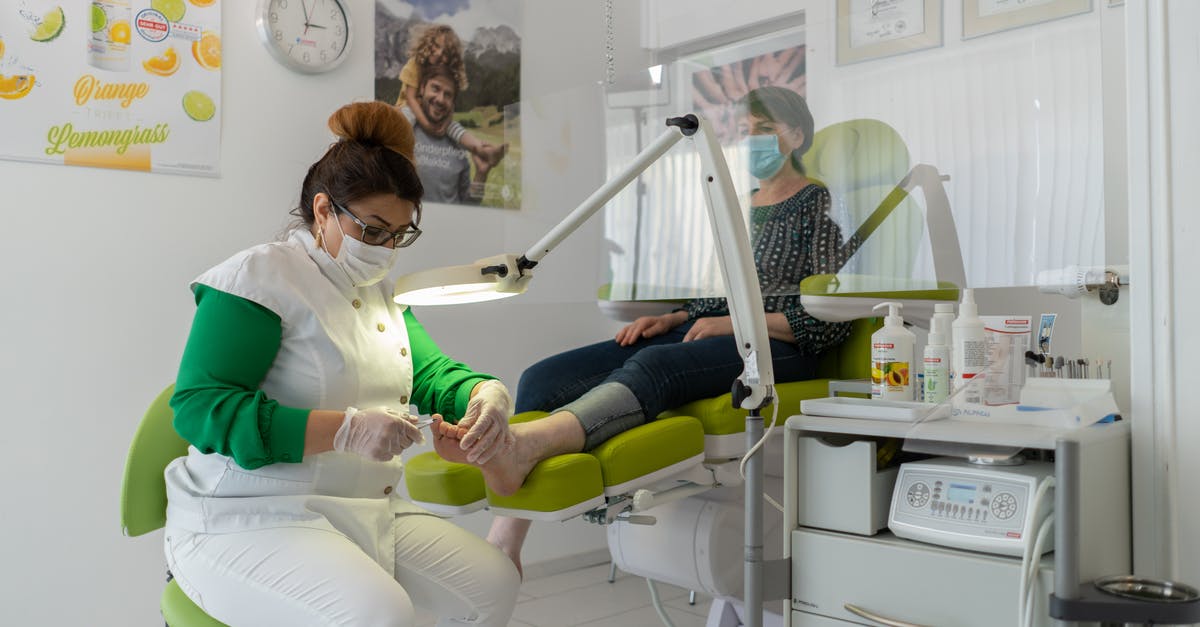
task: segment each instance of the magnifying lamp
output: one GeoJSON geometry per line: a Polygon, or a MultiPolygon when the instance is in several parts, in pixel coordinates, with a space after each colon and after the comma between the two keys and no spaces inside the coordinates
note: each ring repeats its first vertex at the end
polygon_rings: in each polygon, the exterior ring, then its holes
{"type": "MultiPolygon", "coordinates": [[[[428,270],[399,277],[395,286],[395,302],[406,305],[452,304],[492,300],[525,292],[537,264],[591,216],[683,138],[692,141],[701,158],[700,177],[716,245],[717,256],[726,292],[737,348],[744,363],[742,372],[732,384],[733,407],[748,410],[745,433],[749,452],[763,435],[762,408],[772,400],[774,379],[764,307],[748,234],[725,158],[708,121],[693,114],[667,119],[667,130],[637,155],[627,167],[605,183],[520,256],[506,254],[479,260],[473,264],[428,270]]],[[[745,489],[745,605],[748,625],[761,626],[763,597],[762,504],[763,470],[761,452],[756,452],[747,459],[745,489]]]]}

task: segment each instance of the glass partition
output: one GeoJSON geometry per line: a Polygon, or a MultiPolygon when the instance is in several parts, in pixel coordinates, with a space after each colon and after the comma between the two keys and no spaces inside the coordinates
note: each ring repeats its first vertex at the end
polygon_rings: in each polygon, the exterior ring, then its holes
{"type": "MultiPolygon", "coordinates": [[[[821,288],[853,292],[1034,285],[1041,271],[1126,263],[1106,252],[1109,225],[1123,224],[1124,198],[1106,198],[1106,182],[1122,172],[1124,155],[1106,155],[1106,139],[1124,134],[1124,75],[1113,47],[1124,48],[1120,6],[1073,0],[1021,4],[998,0],[951,3],[841,0],[832,12],[824,4],[779,20],[777,29],[757,22],[742,35],[728,30],[720,16],[696,15],[714,34],[654,52],[662,64],[612,79],[603,93],[607,173],[619,172],[663,131],[666,117],[692,112],[707,118],[721,142],[753,233],[756,219],[753,196],[767,174],[747,146],[746,96],[765,87],[786,89],[805,98],[815,123],[801,162],[806,176],[829,191],[828,215],[838,227],[842,256],[809,264],[815,272],[837,275],[821,288]]],[[[681,142],[606,207],[605,233],[612,299],[656,300],[722,293],[699,179],[699,158],[688,142],[681,142]]],[[[798,292],[799,283],[771,289],[798,292]]]]}

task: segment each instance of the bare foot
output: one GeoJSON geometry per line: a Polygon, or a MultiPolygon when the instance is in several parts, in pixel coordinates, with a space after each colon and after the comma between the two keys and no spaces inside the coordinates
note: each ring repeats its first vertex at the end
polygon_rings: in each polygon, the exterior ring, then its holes
{"type": "Polygon", "coordinates": [[[448,461],[467,464],[467,452],[461,449],[460,441],[465,432],[453,424],[441,420],[440,416],[435,416],[435,421],[430,429],[433,435],[433,446],[438,455],[448,461]]]}
{"type": "Polygon", "coordinates": [[[437,434],[456,440],[461,440],[464,435],[468,432],[468,429],[443,421],[440,415],[434,415],[437,434]]]}
{"type": "Polygon", "coordinates": [[[467,461],[467,451],[460,449],[460,440],[462,435],[456,426],[439,421],[434,432],[433,443],[435,451],[444,459],[448,461],[473,465],[479,467],[484,477],[485,482],[492,491],[501,496],[509,496],[518,491],[537,462],[534,458],[524,453],[525,449],[522,445],[522,439],[516,428],[512,429],[516,438],[516,443],[510,451],[496,455],[484,465],[467,461]],[[443,425],[451,429],[446,430],[443,425]]]}

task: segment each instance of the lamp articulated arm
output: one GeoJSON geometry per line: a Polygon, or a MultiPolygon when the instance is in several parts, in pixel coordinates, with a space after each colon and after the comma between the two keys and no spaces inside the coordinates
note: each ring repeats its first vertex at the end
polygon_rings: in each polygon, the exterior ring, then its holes
{"type": "Polygon", "coordinates": [[[748,410],[760,409],[772,400],[774,379],[763,301],[746,226],[723,153],[707,121],[692,114],[667,119],[668,129],[635,157],[629,165],[594,192],[522,255],[503,254],[476,261],[472,264],[414,272],[398,278],[394,291],[396,302],[407,305],[425,305],[476,302],[515,295],[525,291],[532,277],[532,269],[549,253],[631,182],[684,138],[693,139],[701,161],[701,178],[723,279],[736,343],[744,368],[733,387],[734,407],[748,410]]]}
{"type": "Polygon", "coordinates": [[[734,406],[744,409],[760,409],[772,400],[774,378],[763,302],[747,230],[724,155],[707,121],[692,114],[667,120],[669,128],[633,159],[629,165],[595,191],[520,257],[507,263],[513,267],[499,269],[497,273],[512,273],[521,278],[598,210],[685,137],[693,140],[701,158],[701,177],[721,270],[738,350],[745,367],[734,386],[734,406]]]}

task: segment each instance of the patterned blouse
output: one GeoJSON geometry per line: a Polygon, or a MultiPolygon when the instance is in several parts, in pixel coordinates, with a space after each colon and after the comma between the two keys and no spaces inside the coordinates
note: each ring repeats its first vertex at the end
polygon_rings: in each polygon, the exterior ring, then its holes
{"type": "MultiPolygon", "coordinates": [[[[813,318],[801,307],[799,289],[801,280],[813,274],[829,274],[837,272],[845,262],[840,229],[828,214],[832,199],[825,188],[815,184],[810,184],[783,202],[764,206],[752,206],[750,212],[750,235],[766,313],[783,313],[786,317],[801,353],[815,355],[837,345],[849,335],[850,323],[830,323],[813,318]]],[[[730,315],[724,298],[701,298],[688,301],[681,310],[688,312],[688,320],[706,317],[730,315]]]]}

